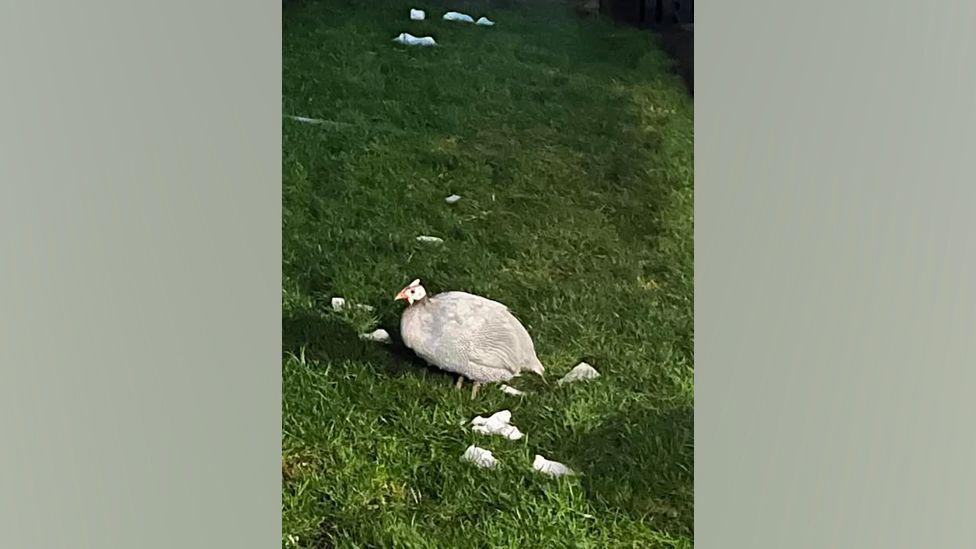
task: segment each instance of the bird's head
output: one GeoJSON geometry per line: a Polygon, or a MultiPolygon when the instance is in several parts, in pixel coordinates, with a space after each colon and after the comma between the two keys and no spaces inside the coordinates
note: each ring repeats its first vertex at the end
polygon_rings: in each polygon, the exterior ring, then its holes
{"type": "Polygon", "coordinates": [[[411,305],[425,298],[427,294],[425,289],[421,284],[419,279],[416,279],[407,286],[400,290],[400,292],[395,296],[395,300],[406,300],[410,306],[411,305]]]}

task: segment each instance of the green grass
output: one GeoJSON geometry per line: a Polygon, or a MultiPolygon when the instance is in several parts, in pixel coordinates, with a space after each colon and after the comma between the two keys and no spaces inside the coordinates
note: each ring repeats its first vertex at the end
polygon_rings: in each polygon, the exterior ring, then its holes
{"type": "Polygon", "coordinates": [[[559,2],[454,3],[379,1],[304,3],[284,10],[283,112],[329,121],[316,126],[283,120],[283,546],[311,547],[691,547],[693,527],[693,104],[648,34],[600,20],[581,20],[559,2]],[[455,392],[451,376],[425,366],[400,347],[361,342],[355,334],[383,326],[397,339],[401,304],[391,300],[401,287],[419,276],[430,291],[464,290],[505,302],[531,331],[548,380],[529,375],[512,383],[534,393],[520,400],[487,385],[473,403],[467,391],[455,392]],[[474,435],[463,425],[474,416],[509,408],[526,438],[516,442],[474,435]],[[547,479],[530,470],[536,452],[583,472],[579,478],[547,479]],[[492,450],[502,463],[497,470],[484,471],[458,460],[471,442],[492,450]],[[583,359],[604,374],[593,382],[559,387],[553,382],[583,359]],[[440,21],[445,8],[491,17],[498,25],[488,29],[440,21]],[[390,41],[404,31],[437,38],[440,46],[428,49],[400,47],[390,41]],[[332,313],[328,304],[332,295],[375,306],[375,312],[332,313]],[[428,22],[407,21],[409,7],[427,8],[428,22]],[[444,237],[441,247],[415,242],[420,233],[444,237]],[[442,199],[453,192],[464,198],[451,207],[442,199]]]}

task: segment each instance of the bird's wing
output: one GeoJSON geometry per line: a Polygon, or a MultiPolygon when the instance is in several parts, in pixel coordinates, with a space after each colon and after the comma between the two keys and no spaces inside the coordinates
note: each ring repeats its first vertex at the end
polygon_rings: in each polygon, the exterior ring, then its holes
{"type": "Polygon", "coordinates": [[[469,361],[487,368],[506,370],[514,374],[518,374],[523,365],[522,348],[515,327],[508,322],[499,322],[500,319],[495,319],[486,322],[478,332],[468,356],[469,361]]]}
{"type": "Polygon", "coordinates": [[[461,292],[445,292],[432,297],[427,307],[428,319],[426,334],[431,356],[438,367],[461,375],[473,374],[472,368],[497,369],[514,372],[516,361],[510,354],[517,341],[505,327],[505,316],[511,316],[506,307],[500,303],[478,296],[461,292]]]}

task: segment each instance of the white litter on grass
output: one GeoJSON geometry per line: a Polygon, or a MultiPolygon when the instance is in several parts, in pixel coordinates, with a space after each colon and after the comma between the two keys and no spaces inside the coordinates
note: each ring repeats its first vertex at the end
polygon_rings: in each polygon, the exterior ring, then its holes
{"type": "Polygon", "coordinates": [[[423,10],[411,9],[410,12],[410,20],[425,20],[425,13],[423,10]]]}
{"type": "Polygon", "coordinates": [[[598,371],[590,365],[585,362],[581,362],[556,383],[561,384],[577,381],[594,379],[600,377],[600,375],[598,371]]]}
{"type": "Polygon", "coordinates": [[[474,19],[470,16],[462,13],[456,12],[451,11],[446,13],[443,17],[444,20],[471,23],[475,23],[474,19]]]}
{"type": "Polygon", "coordinates": [[[478,433],[485,434],[493,434],[502,436],[512,440],[520,440],[525,435],[518,428],[510,424],[511,418],[511,412],[508,410],[502,410],[487,418],[480,416],[476,416],[471,422],[472,430],[478,433]]]}
{"type": "Polygon", "coordinates": [[[364,340],[377,342],[382,343],[391,343],[391,338],[387,331],[382,329],[377,329],[370,333],[360,334],[360,338],[364,340]]]}
{"type": "Polygon", "coordinates": [[[445,198],[445,202],[449,204],[453,204],[459,201],[462,197],[458,195],[454,194],[451,195],[445,198]]]}
{"type": "Polygon", "coordinates": [[[576,473],[564,464],[554,461],[549,460],[540,455],[535,455],[533,465],[533,469],[541,473],[554,477],[559,477],[569,475],[575,475],[576,473]]]}
{"type": "Polygon", "coordinates": [[[526,393],[508,385],[503,384],[500,388],[504,393],[515,396],[521,396],[526,394],[526,393]]]}
{"type": "Polygon", "coordinates": [[[288,116],[286,117],[299,122],[313,124],[321,124],[326,122],[320,119],[311,118],[298,116],[288,116]]]}
{"type": "Polygon", "coordinates": [[[431,243],[443,243],[443,239],[438,237],[423,235],[417,236],[416,240],[420,242],[431,243]]]}
{"type": "Polygon", "coordinates": [[[462,460],[472,462],[477,466],[483,468],[492,468],[496,466],[498,462],[496,458],[492,454],[492,452],[478,447],[474,445],[469,446],[461,457],[462,460]]]}
{"type": "Polygon", "coordinates": [[[429,46],[435,46],[436,44],[434,38],[429,36],[423,37],[417,37],[407,33],[402,33],[392,40],[395,42],[406,45],[429,46]]]}
{"type": "Polygon", "coordinates": [[[494,22],[485,17],[482,17],[477,20],[475,24],[481,26],[494,26],[495,24],[494,22]]]}
{"type": "MultiPolygon", "coordinates": [[[[344,310],[346,306],[346,300],[341,297],[333,297],[331,300],[331,306],[334,311],[338,312],[344,310]]],[[[374,311],[374,307],[366,304],[353,304],[352,307],[370,312],[374,311]]]]}

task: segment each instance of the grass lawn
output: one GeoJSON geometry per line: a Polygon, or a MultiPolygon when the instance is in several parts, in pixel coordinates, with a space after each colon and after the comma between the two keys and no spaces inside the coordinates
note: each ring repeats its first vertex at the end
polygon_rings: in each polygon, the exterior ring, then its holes
{"type": "Polygon", "coordinates": [[[326,120],[318,125],[283,119],[283,546],[315,547],[692,547],[693,523],[693,103],[666,57],[651,43],[649,34],[598,20],[580,20],[560,2],[413,2],[366,0],[307,2],[283,10],[283,113],[326,120]],[[356,334],[382,326],[397,340],[402,302],[393,303],[393,294],[416,277],[431,291],[464,290],[505,302],[530,330],[547,373],[545,381],[529,373],[511,384],[533,393],[521,400],[486,385],[475,402],[453,388],[453,377],[425,366],[401,347],[360,341],[356,334]],[[517,442],[470,433],[467,421],[506,408],[513,410],[513,423],[528,435],[517,442]],[[548,479],[530,470],[535,453],[582,471],[578,478],[548,479]],[[480,470],[458,458],[472,442],[492,450],[501,463],[496,470],[480,470]],[[582,359],[597,367],[601,379],[559,387],[554,382],[582,359]],[[489,29],[439,20],[447,8],[490,18],[498,24],[489,29]],[[435,36],[438,48],[410,48],[390,42],[399,32],[435,36]],[[376,308],[333,313],[328,303],[333,295],[376,308]],[[427,8],[428,21],[408,21],[409,7],[427,8]],[[442,246],[414,241],[421,234],[443,237],[442,246]],[[452,206],[443,201],[453,192],[464,198],[452,206]]]}

